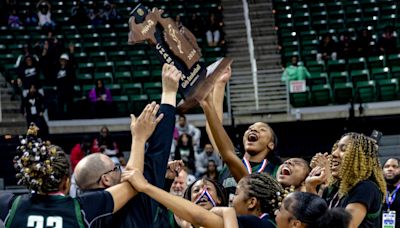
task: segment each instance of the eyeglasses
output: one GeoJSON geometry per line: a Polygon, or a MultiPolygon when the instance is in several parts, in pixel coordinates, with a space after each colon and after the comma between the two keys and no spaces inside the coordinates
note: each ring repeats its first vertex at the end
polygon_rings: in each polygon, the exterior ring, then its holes
{"type": "Polygon", "coordinates": [[[113,169],[106,172],[102,174],[99,178],[97,182],[98,184],[101,180],[103,175],[110,174],[108,173],[115,172],[121,172],[121,168],[120,165],[115,165],[115,167],[113,169]]]}

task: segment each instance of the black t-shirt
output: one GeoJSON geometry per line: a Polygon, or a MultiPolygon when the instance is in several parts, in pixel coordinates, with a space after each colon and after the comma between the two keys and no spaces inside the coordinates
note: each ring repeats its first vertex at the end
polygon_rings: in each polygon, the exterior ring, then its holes
{"type": "Polygon", "coordinates": [[[112,214],[114,207],[114,203],[111,194],[106,191],[98,191],[74,199],[68,196],[54,195],[45,195],[27,194],[16,197],[10,193],[5,193],[0,196],[0,214],[5,223],[11,227],[33,227],[38,224],[42,223],[47,227],[89,227],[99,218],[112,214]],[[15,205],[13,210],[11,209],[13,205],[15,205]]]}
{"type": "MultiPolygon", "coordinates": [[[[390,206],[390,210],[395,211],[396,211],[396,228],[400,228],[400,188],[397,192],[393,202],[392,202],[390,206]]],[[[382,208],[382,212],[388,211],[388,205],[386,201],[383,204],[382,208]]],[[[388,186],[388,191],[392,194],[396,187],[397,186],[388,186]]]]}
{"type": "Polygon", "coordinates": [[[276,226],[273,220],[267,215],[260,219],[259,217],[252,215],[242,215],[237,217],[239,226],[241,228],[251,228],[256,227],[271,228],[275,228],[276,226]]]}
{"type": "MultiPolygon", "coordinates": [[[[225,165],[221,171],[219,177],[219,181],[227,191],[228,195],[235,194],[237,183],[234,178],[231,174],[228,167],[225,165]]],[[[275,165],[274,163],[270,162],[268,162],[263,172],[266,173],[270,174],[271,176],[276,177],[276,173],[278,168],[279,168],[279,165],[275,165]]],[[[253,172],[257,172],[257,170],[261,167],[262,163],[263,162],[260,163],[250,162],[251,167],[253,172]]]]}
{"type": "Polygon", "coordinates": [[[337,196],[338,188],[336,187],[326,189],[323,194],[323,198],[327,201],[328,205],[335,207],[346,208],[347,205],[354,203],[360,203],[366,206],[367,210],[367,214],[362,222],[359,227],[364,228],[375,228],[380,226],[381,215],[382,195],[377,185],[373,181],[369,180],[365,180],[360,182],[351,189],[346,196],[342,197],[339,202],[337,196]]]}

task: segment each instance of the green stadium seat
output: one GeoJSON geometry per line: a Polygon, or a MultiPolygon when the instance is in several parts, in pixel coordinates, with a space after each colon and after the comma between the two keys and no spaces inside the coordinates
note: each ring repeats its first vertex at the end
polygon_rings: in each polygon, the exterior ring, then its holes
{"type": "Polygon", "coordinates": [[[382,55],[378,56],[374,56],[368,57],[367,63],[368,61],[368,66],[370,69],[377,68],[384,68],[386,65],[385,60],[385,56],[382,55]]]}
{"type": "Polygon", "coordinates": [[[103,50],[107,52],[118,50],[120,50],[118,43],[115,41],[112,41],[108,42],[102,42],[103,50]]]}
{"type": "Polygon", "coordinates": [[[362,70],[367,69],[367,66],[366,61],[364,57],[360,57],[362,58],[352,58],[348,60],[348,70],[351,71],[358,70],[362,70]]]}
{"type": "MultiPolygon", "coordinates": [[[[119,38],[118,37],[117,33],[113,32],[109,32],[109,31],[107,32],[103,32],[99,34],[101,34],[101,38],[103,42],[104,43],[115,41],[119,38]]],[[[95,28],[98,29],[98,28],[99,27],[95,28]]],[[[104,44],[102,45],[105,46],[104,44]]]]}
{"type": "Polygon", "coordinates": [[[335,84],[334,91],[334,99],[335,103],[340,104],[350,103],[348,102],[352,99],[353,99],[354,92],[353,91],[353,84],[350,82],[346,82],[348,83],[339,83],[335,84]]]}
{"type": "Polygon", "coordinates": [[[108,57],[110,61],[118,62],[119,61],[123,61],[128,59],[127,54],[125,51],[111,51],[113,52],[108,52],[108,57]]]}
{"type": "Polygon", "coordinates": [[[115,71],[120,71],[118,72],[127,71],[131,71],[132,67],[132,62],[130,61],[119,61],[115,62],[115,71]]]}
{"type": "Polygon", "coordinates": [[[393,67],[396,66],[400,66],[400,54],[392,54],[388,56],[388,62],[389,66],[393,67]]]}
{"type": "Polygon", "coordinates": [[[96,42],[100,42],[101,40],[100,35],[97,33],[87,33],[89,34],[81,33],[83,34],[82,36],[85,42],[93,43],[96,42]]]}
{"type": "Polygon", "coordinates": [[[109,61],[105,62],[97,62],[95,63],[96,71],[97,72],[114,72],[114,62],[112,61],[109,61]]]}
{"type": "Polygon", "coordinates": [[[0,54],[0,64],[11,64],[16,62],[17,56],[11,53],[7,54],[0,54]]]}
{"type": "Polygon", "coordinates": [[[373,68],[371,71],[371,78],[372,80],[376,80],[389,79],[390,77],[390,69],[387,67],[383,67],[385,68],[373,68]]]}
{"type": "Polygon", "coordinates": [[[77,81],[79,84],[80,85],[91,84],[89,85],[93,84],[93,79],[92,74],[88,73],[84,74],[78,74],[77,77],[77,81]]]}
{"type": "Polygon", "coordinates": [[[94,85],[86,84],[87,85],[82,85],[82,90],[83,96],[84,96],[88,97],[90,90],[94,88],[94,85]]]}
{"type": "Polygon", "coordinates": [[[66,38],[69,42],[78,43],[82,42],[82,36],[79,34],[66,34],[66,38]]]}
{"type": "Polygon", "coordinates": [[[400,79],[400,66],[394,66],[390,68],[392,69],[391,70],[392,78],[395,78],[400,79]]]}
{"type": "Polygon", "coordinates": [[[89,58],[86,52],[77,52],[79,53],[75,53],[74,56],[75,59],[77,63],[81,63],[88,62],[89,60],[89,58]]]}
{"type": "Polygon", "coordinates": [[[91,52],[100,51],[101,49],[101,43],[99,42],[92,42],[94,43],[85,42],[84,47],[85,51],[87,52],[91,52]]]}
{"type": "Polygon", "coordinates": [[[148,103],[149,101],[148,95],[144,94],[140,94],[142,95],[133,95],[129,96],[129,100],[131,101],[130,110],[130,112],[135,114],[136,115],[140,114],[141,112],[148,103]]]}
{"type": "Polygon", "coordinates": [[[159,94],[154,93],[156,94],[151,93],[153,94],[149,94],[149,101],[151,102],[155,101],[157,103],[161,103],[161,93],[159,94]]]}
{"type": "Polygon", "coordinates": [[[329,84],[324,84],[322,85],[315,85],[311,87],[311,99],[312,105],[319,106],[327,105],[331,103],[332,99],[331,100],[332,93],[331,88],[329,84]]]}
{"type": "Polygon", "coordinates": [[[330,29],[337,29],[335,30],[344,29],[346,26],[344,20],[341,18],[337,19],[332,19],[328,21],[329,30],[330,29]]]}
{"type": "Polygon", "coordinates": [[[327,18],[328,14],[327,11],[325,11],[324,9],[313,13],[311,13],[311,19],[312,21],[317,20],[328,20],[328,16],[327,18]]]}
{"type": "Polygon", "coordinates": [[[355,86],[358,82],[363,81],[369,81],[369,71],[365,69],[363,70],[355,70],[351,71],[350,76],[351,74],[351,80],[355,86]]]}
{"type": "Polygon", "coordinates": [[[132,76],[133,74],[133,80],[136,81],[149,81],[151,77],[150,72],[149,70],[134,70],[132,76]]]}
{"type": "Polygon", "coordinates": [[[308,61],[307,64],[307,69],[311,72],[324,72],[325,70],[325,65],[323,61],[317,61],[313,60],[315,61],[308,61]]]}
{"type": "Polygon", "coordinates": [[[90,53],[90,61],[95,62],[103,62],[107,61],[107,56],[106,52],[100,51],[102,52],[94,52],[90,53]]]}
{"type": "Polygon", "coordinates": [[[347,70],[346,61],[344,59],[340,59],[338,60],[329,60],[327,65],[328,71],[328,73],[333,72],[340,72],[345,71],[347,70]]]}
{"type": "Polygon", "coordinates": [[[369,80],[371,81],[363,81],[357,82],[356,93],[356,102],[371,102],[376,100],[376,84],[374,80],[369,80]]]}
{"type": "Polygon", "coordinates": [[[126,71],[120,72],[116,71],[118,72],[115,72],[115,81],[118,83],[124,84],[126,83],[130,83],[132,80],[132,75],[130,71],[126,71]]]}
{"type": "Polygon", "coordinates": [[[399,98],[399,83],[397,78],[393,78],[391,79],[378,80],[377,83],[377,87],[379,98],[380,100],[385,101],[397,99],[399,98]]]}
{"type": "Polygon", "coordinates": [[[79,72],[82,73],[86,73],[93,74],[94,72],[94,64],[91,62],[87,62],[89,63],[78,63],[79,72]]]}
{"type": "Polygon", "coordinates": [[[101,80],[106,84],[112,84],[113,82],[113,74],[110,72],[98,72],[100,73],[95,73],[94,75],[94,79],[97,80],[101,80]]]}
{"type": "Polygon", "coordinates": [[[293,107],[305,107],[310,105],[309,93],[309,89],[307,88],[308,89],[304,92],[296,93],[290,93],[290,102],[293,107]]]}
{"type": "Polygon", "coordinates": [[[342,71],[344,72],[331,72],[330,75],[331,84],[332,84],[334,88],[334,85],[337,83],[345,83],[349,81],[349,76],[347,71],[342,71]]]}
{"type": "Polygon", "coordinates": [[[82,96],[82,90],[80,85],[74,85],[73,90],[73,96],[79,98],[83,97],[82,96]]]}
{"type": "Polygon", "coordinates": [[[162,90],[162,83],[160,82],[148,82],[143,84],[143,87],[147,94],[150,96],[150,94],[161,94],[162,90]]]}
{"type": "Polygon", "coordinates": [[[123,84],[123,92],[128,95],[138,95],[142,94],[142,84],[140,83],[126,83],[128,84],[123,84]]]}
{"type": "Polygon", "coordinates": [[[310,74],[310,78],[308,78],[307,83],[310,86],[320,85],[324,85],[328,83],[328,78],[327,73],[321,73],[317,72],[316,74],[315,72],[310,74]]]}
{"type": "Polygon", "coordinates": [[[114,96],[113,94],[113,102],[115,105],[117,109],[119,114],[123,116],[128,116],[129,112],[129,100],[128,96],[124,95],[120,96],[114,96]]]}
{"type": "Polygon", "coordinates": [[[117,96],[121,95],[122,91],[121,86],[120,84],[111,84],[105,83],[109,86],[106,86],[109,88],[112,95],[112,96],[119,95],[117,96]]]}

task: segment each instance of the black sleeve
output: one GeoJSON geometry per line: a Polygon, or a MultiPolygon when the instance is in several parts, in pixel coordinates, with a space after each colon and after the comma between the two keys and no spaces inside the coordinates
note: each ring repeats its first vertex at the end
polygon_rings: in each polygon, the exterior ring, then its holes
{"type": "Polygon", "coordinates": [[[174,181],[174,179],[165,179],[164,189],[163,187],[163,189],[168,192],[170,192],[170,189],[174,181]]]}
{"type": "Polygon", "coordinates": [[[366,206],[367,208],[368,213],[375,212],[379,210],[381,204],[381,200],[382,198],[379,189],[375,183],[371,181],[363,181],[358,184],[349,192],[348,199],[348,204],[355,203],[360,203],[366,206]]]}
{"type": "Polygon", "coordinates": [[[14,194],[10,193],[1,193],[0,196],[0,219],[4,221],[9,212],[12,203],[10,203],[14,200],[15,196],[14,194]]]}
{"type": "Polygon", "coordinates": [[[114,203],[113,199],[111,195],[108,191],[96,191],[94,192],[90,192],[81,196],[77,198],[80,203],[81,207],[82,212],[83,210],[84,220],[86,220],[90,225],[94,219],[99,218],[99,216],[112,214],[112,213],[114,209],[114,203]]]}
{"type": "Polygon", "coordinates": [[[145,153],[145,158],[144,175],[149,182],[157,187],[162,189],[164,185],[166,170],[171,147],[173,134],[175,123],[175,107],[167,104],[161,104],[159,112],[164,114],[164,116],[160,123],[157,126],[154,132],[150,138],[148,142],[149,147],[147,149],[145,153]]]}

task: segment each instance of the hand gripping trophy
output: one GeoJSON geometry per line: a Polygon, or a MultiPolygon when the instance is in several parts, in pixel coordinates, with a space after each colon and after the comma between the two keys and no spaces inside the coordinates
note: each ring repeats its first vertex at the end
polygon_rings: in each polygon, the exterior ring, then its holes
{"type": "Polygon", "coordinates": [[[146,41],[156,50],[156,53],[162,63],[167,63],[175,65],[177,69],[181,71],[182,75],[179,86],[179,90],[185,101],[178,107],[181,112],[185,112],[189,109],[198,105],[199,101],[203,100],[212,89],[217,75],[221,73],[231,64],[232,60],[228,58],[222,58],[207,67],[199,61],[201,56],[201,51],[197,44],[196,39],[192,33],[184,27],[178,28],[175,23],[171,18],[164,18],[162,15],[163,11],[156,8],[150,11],[148,8],[139,3],[132,12],[129,21],[129,44],[133,44],[142,43],[146,41]]]}

